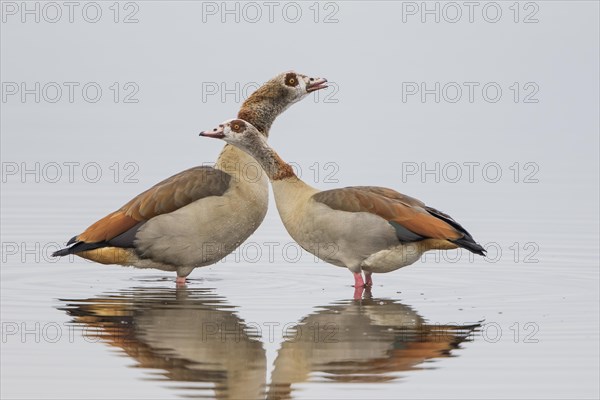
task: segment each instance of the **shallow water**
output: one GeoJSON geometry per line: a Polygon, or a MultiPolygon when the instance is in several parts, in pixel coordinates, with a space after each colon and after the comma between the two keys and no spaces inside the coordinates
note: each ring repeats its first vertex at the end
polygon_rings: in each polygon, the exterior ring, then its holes
{"type": "MultiPolygon", "coordinates": [[[[265,223],[243,249],[217,265],[194,271],[185,287],[176,287],[172,273],[99,265],[75,258],[56,261],[48,256],[53,249],[26,252],[37,242],[50,243],[83,217],[76,213],[54,227],[41,228],[34,234],[25,231],[22,221],[28,217],[25,186],[4,185],[3,209],[12,211],[4,216],[3,229],[18,243],[27,243],[15,253],[5,248],[2,270],[2,396],[8,398],[44,397],[155,398],[185,397],[252,398],[396,398],[400,396],[423,398],[484,397],[594,398],[598,393],[598,289],[597,226],[591,221],[555,221],[551,224],[573,232],[568,242],[549,232],[545,221],[478,222],[478,226],[513,226],[495,233],[478,230],[479,237],[494,237],[502,250],[502,255],[471,259],[466,253],[447,252],[437,260],[432,255],[410,267],[389,274],[374,275],[375,287],[360,300],[353,300],[352,276],[346,271],[317,261],[303,253],[298,261],[278,250],[289,242],[276,214],[270,212],[265,223]],[[539,249],[522,250],[518,260],[509,247],[522,236],[537,237],[539,249]],[[281,243],[271,255],[257,243],[281,243]]],[[[65,199],[58,195],[44,200],[57,205],[65,199]]]]}

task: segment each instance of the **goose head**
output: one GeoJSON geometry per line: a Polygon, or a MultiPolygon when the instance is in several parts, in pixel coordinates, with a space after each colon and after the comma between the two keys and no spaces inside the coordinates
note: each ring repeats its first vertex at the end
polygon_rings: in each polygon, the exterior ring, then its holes
{"type": "Polygon", "coordinates": [[[327,79],[323,78],[314,78],[291,71],[280,74],[276,79],[279,83],[286,87],[286,88],[291,94],[291,95],[299,100],[303,98],[310,93],[322,89],[327,88],[327,79]]]}
{"type": "Polygon", "coordinates": [[[268,135],[271,125],[277,117],[292,105],[298,102],[313,92],[327,87],[327,80],[323,78],[316,78],[297,73],[293,71],[288,71],[277,75],[261,86],[245,100],[238,113],[237,118],[250,122],[260,131],[264,134],[268,135]]]}
{"type": "Polygon", "coordinates": [[[268,81],[252,95],[248,99],[249,104],[258,99],[267,98],[273,99],[277,102],[288,106],[301,100],[311,93],[323,89],[327,88],[327,79],[311,77],[292,71],[288,71],[278,75],[268,81]]]}
{"type": "Polygon", "coordinates": [[[211,130],[201,132],[199,136],[209,137],[223,140],[228,143],[237,147],[254,157],[260,160],[264,153],[270,149],[266,142],[265,138],[258,129],[248,122],[241,119],[231,119],[220,124],[215,128],[211,130]]]}
{"type": "Polygon", "coordinates": [[[199,136],[221,139],[230,144],[246,149],[251,148],[258,144],[263,143],[263,139],[261,133],[250,123],[241,119],[231,119],[220,124],[214,129],[201,132],[199,136]]]}

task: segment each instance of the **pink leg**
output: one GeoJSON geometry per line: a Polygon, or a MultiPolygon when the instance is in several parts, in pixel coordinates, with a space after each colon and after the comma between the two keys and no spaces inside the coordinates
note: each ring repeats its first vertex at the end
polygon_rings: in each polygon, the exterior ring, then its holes
{"type": "Polygon", "coordinates": [[[357,272],[359,273],[353,273],[355,281],[354,287],[357,288],[362,288],[365,286],[361,272],[357,272]]]}
{"type": "Polygon", "coordinates": [[[179,287],[179,285],[185,285],[186,283],[186,277],[183,277],[177,276],[176,281],[176,283],[179,287]]]}
{"type": "Polygon", "coordinates": [[[365,278],[365,286],[370,287],[374,286],[373,285],[372,277],[372,273],[370,272],[364,272],[365,278]]]}
{"type": "Polygon", "coordinates": [[[361,300],[364,292],[365,288],[364,286],[360,287],[355,287],[353,299],[356,300],[361,300]]]}
{"type": "Polygon", "coordinates": [[[362,299],[362,295],[365,287],[361,271],[357,273],[353,273],[355,282],[354,287],[355,287],[354,296],[354,300],[358,300],[362,299]]]}

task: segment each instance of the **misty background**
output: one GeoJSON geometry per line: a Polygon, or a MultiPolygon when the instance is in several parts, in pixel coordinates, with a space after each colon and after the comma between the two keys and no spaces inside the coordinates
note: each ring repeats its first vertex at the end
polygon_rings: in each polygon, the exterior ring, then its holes
{"type": "MultiPolygon", "coordinates": [[[[2,320],[67,320],[49,307],[58,298],[87,297],[122,286],[142,285],[141,277],[169,274],[95,265],[81,260],[50,260],[47,255],[83,229],[164,178],[196,165],[214,163],[224,142],[198,137],[199,132],[235,116],[244,98],[263,82],[286,70],[329,79],[331,87],[307,97],[280,116],[272,127],[269,142],[287,162],[293,162],[306,182],[322,190],[358,184],[390,187],[448,213],[469,230],[478,242],[492,247],[487,260],[463,258],[455,264],[426,262],[375,279],[377,294],[406,300],[434,322],[461,314],[464,321],[497,320],[505,329],[516,321],[539,323],[541,344],[524,347],[505,336],[505,347],[473,343],[470,355],[451,360],[456,368],[442,368],[431,386],[428,374],[414,375],[402,387],[407,396],[448,396],[460,385],[470,385],[469,396],[489,395],[492,386],[498,396],[519,397],[528,395],[597,397],[598,346],[599,174],[599,3],[593,1],[479,2],[471,8],[462,2],[344,1],[330,2],[197,2],[191,1],[79,2],[70,9],[63,2],[1,2],[0,76],[2,83],[0,119],[2,174],[2,320]],[[458,295],[473,307],[458,304],[458,295]]],[[[299,263],[286,262],[279,249],[274,260],[263,265],[230,261],[194,271],[190,278],[218,279],[219,293],[240,308],[240,317],[252,322],[301,320],[312,308],[350,295],[350,273],[303,256],[299,263]],[[278,286],[294,282],[292,289],[278,286]]],[[[3,349],[3,394],[65,395],[59,382],[80,382],[74,396],[93,388],[98,396],[137,394],[160,397],[172,395],[140,380],[126,379],[136,373],[98,347],[19,346],[10,341],[3,349]],[[77,366],[94,356],[97,376],[120,383],[115,386],[90,381],[92,374],[77,366]],[[67,371],[54,367],[57,357],[68,360],[67,371]],[[26,384],[33,375],[39,385],[26,384]]],[[[259,244],[272,241],[291,242],[271,199],[268,217],[250,240],[259,244]]],[[[280,343],[264,341],[270,369],[280,343]]],[[[396,389],[374,392],[373,396],[398,396],[396,389]]],[[[321,396],[337,387],[324,385],[315,392],[321,396]]]]}

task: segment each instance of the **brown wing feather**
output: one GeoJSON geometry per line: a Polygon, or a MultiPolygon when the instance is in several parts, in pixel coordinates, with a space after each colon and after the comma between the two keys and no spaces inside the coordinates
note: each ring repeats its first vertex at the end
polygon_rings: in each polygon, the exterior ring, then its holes
{"type": "Polygon", "coordinates": [[[172,212],[197,200],[205,197],[223,195],[229,187],[231,176],[225,172],[211,167],[195,167],[182,172],[163,181],[137,196],[119,210],[139,221],[147,220],[158,215],[172,212]]]}
{"type": "Polygon", "coordinates": [[[403,203],[409,206],[413,206],[426,207],[425,203],[417,199],[407,195],[398,192],[392,189],[382,187],[366,186],[357,186],[352,188],[363,191],[380,195],[384,197],[398,201],[403,203]]]}
{"type": "Polygon", "coordinates": [[[225,172],[211,167],[202,166],[189,169],[164,180],[134,198],[118,210],[97,221],[78,236],[76,240],[91,243],[107,241],[125,232],[140,222],[149,220],[155,216],[172,212],[202,198],[213,196],[221,196],[226,192],[230,184],[231,176],[225,172]]]}
{"type": "Polygon", "coordinates": [[[321,192],[314,195],[313,199],[325,204],[333,209],[350,212],[369,212],[377,215],[388,221],[394,221],[409,230],[425,238],[454,240],[460,238],[464,235],[446,222],[430,214],[425,208],[425,204],[418,200],[387,188],[371,187],[347,187],[349,188],[338,189],[321,192]]]}
{"type": "Polygon", "coordinates": [[[140,221],[128,216],[123,211],[116,211],[97,221],[89,227],[82,233],[78,235],[76,240],[91,243],[103,242],[111,239],[128,230],[134,226],[140,221]]]}

